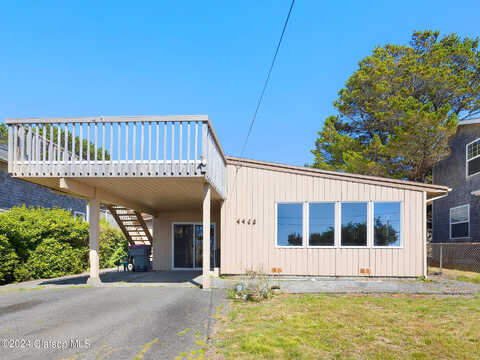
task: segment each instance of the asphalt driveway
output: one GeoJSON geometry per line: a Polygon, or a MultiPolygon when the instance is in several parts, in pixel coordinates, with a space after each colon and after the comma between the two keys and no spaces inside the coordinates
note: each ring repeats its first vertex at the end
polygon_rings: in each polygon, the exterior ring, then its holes
{"type": "Polygon", "coordinates": [[[8,291],[0,292],[0,356],[1,360],[20,359],[151,359],[173,359],[177,356],[184,358],[201,353],[210,330],[214,323],[214,314],[224,305],[224,290],[219,289],[207,291],[192,287],[181,287],[137,286],[120,287],[110,286],[96,288],[63,286],[63,287],[8,291]]]}

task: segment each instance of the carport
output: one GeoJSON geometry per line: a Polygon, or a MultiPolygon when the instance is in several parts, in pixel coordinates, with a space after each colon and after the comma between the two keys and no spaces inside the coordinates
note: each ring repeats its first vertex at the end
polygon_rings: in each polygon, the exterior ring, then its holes
{"type": "Polygon", "coordinates": [[[207,115],[188,115],[184,116],[159,116],[7,119],[9,139],[9,172],[15,177],[49,187],[54,191],[88,199],[88,219],[90,226],[90,273],[88,284],[100,285],[98,249],[99,245],[99,222],[100,204],[120,206],[151,215],[153,219],[153,270],[171,270],[177,267],[174,260],[184,257],[186,261],[180,261],[181,268],[192,271],[200,266],[203,274],[203,288],[209,288],[211,265],[211,241],[202,241],[211,238],[211,225],[214,232],[213,243],[219,248],[220,241],[218,228],[221,222],[223,203],[226,191],[225,178],[226,160],[207,115]],[[192,237],[173,235],[182,230],[188,234],[191,227],[192,237]],[[175,227],[173,223],[184,224],[183,228],[175,227]],[[190,269],[190,258],[195,259],[190,269]]]}

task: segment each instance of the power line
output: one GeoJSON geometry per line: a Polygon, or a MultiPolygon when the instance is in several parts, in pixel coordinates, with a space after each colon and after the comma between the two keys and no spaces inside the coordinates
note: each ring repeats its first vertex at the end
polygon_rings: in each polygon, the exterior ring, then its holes
{"type": "Polygon", "coordinates": [[[274,66],[279,49],[288,24],[289,20],[295,1],[296,0],[292,0],[284,25],[282,30],[281,35],[276,48],[266,79],[254,113],[250,123],[250,126],[244,143],[242,149],[240,157],[242,157],[246,148],[247,143],[253,127],[255,121],[261,104],[263,99],[264,94],[270,78],[272,70],[274,66]]]}

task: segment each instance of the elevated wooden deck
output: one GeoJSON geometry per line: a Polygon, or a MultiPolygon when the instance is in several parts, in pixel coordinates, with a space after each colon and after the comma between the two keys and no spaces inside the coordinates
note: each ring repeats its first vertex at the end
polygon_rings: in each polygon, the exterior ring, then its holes
{"type": "Polygon", "coordinates": [[[222,199],[226,197],[226,159],[208,117],[204,115],[184,115],[180,116],[115,116],[72,118],[41,118],[7,119],[9,147],[9,171],[13,176],[56,188],[54,179],[73,178],[80,183],[89,179],[136,178],[137,182],[143,178],[204,178],[222,199]]]}

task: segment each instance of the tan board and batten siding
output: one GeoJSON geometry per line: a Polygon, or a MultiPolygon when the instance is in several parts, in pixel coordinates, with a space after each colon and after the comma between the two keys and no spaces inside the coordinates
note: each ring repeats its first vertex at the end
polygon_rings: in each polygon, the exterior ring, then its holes
{"type": "Polygon", "coordinates": [[[426,211],[425,201],[428,193],[430,197],[447,192],[447,188],[407,182],[362,176],[344,176],[340,173],[321,171],[316,172],[305,169],[235,158],[228,158],[227,169],[227,198],[222,209],[221,272],[225,274],[240,274],[253,270],[272,274],[272,268],[280,268],[283,275],[348,276],[366,276],[359,273],[361,269],[370,269],[370,276],[401,277],[411,277],[424,275],[426,270],[426,211]],[[277,202],[312,202],[315,201],[401,201],[403,207],[402,248],[277,248],[275,235],[276,223],[275,209],[277,202]]]}

